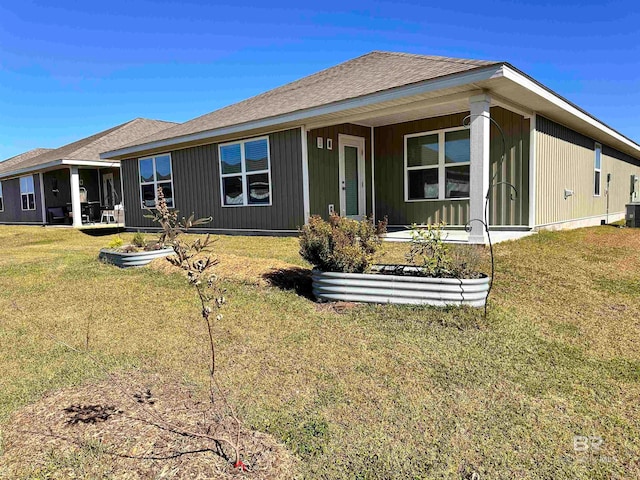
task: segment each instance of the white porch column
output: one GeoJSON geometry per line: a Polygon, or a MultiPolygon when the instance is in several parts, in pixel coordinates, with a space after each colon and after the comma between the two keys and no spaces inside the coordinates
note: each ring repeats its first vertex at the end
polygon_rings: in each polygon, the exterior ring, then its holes
{"type": "Polygon", "coordinates": [[[78,167],[72,166],[70,169],[70,178],[71,198],[73,217],[73,226],[77,228],[82,226],[82,217],[80,195],[80,184],[78,167]]]}
{"type": "Polygon", "coordinates": [[[308,153],[308,138],[306,125],[300,126],[301,132],[301,149],[302,171],[303,197],[303,207],[304,223],[307,224],[310,217],[310,207],[309,176],[308,153]]]}
{"type": "MultiPolygon", "coordinates": [[[[479,219],[484,220],[485,199],[489,185],[490,161],[490,98],[486,93],[470,97],[470,202],[470,219],[479,219]]],[[[471,225],[471,231],[469,237],[469,243],[480,244],[485,244],[487,240],[483,225],[475,220],[471,225]]]]}

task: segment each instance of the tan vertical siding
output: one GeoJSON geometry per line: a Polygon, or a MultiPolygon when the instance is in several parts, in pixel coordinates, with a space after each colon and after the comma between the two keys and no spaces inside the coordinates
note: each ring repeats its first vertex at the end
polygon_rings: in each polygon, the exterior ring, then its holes
{"type": "Polygon", "coordinates": [[[607,208],[606,183],[607,174],[611,173],[612,177],[609,196],[609,214],[623,213],[626,204],[629,200],[629,183],[631,174],[640,175],[640,161],[603,145],[601,172],[601,196],[594,196],[594,177],[595,141],[564,126],[538,115],[536,126],[536,225],[545,225],[595,217],[605,218],[607,208]],[[573,191],[573,195],[565,199],[564,195],[565,189],[573,191]]]}

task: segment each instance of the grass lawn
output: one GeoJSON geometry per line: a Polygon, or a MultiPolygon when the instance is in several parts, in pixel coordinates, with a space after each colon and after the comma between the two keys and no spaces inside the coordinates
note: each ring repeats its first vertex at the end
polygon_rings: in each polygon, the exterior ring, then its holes
{"type": "MultiPolygon", "coordinates": [[[[476,471],[482,479],[542,478],[551,479],[640,478],[640,230],[599,227],[556,233],[543,233],[518,241],[498,245],[495,288],[486,322],[478,310],[441,309],[362,305],[340,310],[316,304],[298,292],[269,285],[262,276],[274,268],[306,267],[297,254],[296,238],[220,237],[214,248],[221,258],[219,269],[229,300],[222,320],[216,324],[219,377],[246,426],[272,434],[296,455],[301,478],[468,478],[476,471]],[[574,451],[575,435],[602,437],[601,450],[574,451]]],[[[50,338],[50,333],[75,346],[86,345],[114,371],[140,368],[177,373],[204,388],[206,384],[206,337],[200,323],[196,297],[182,276],[154,268],[122,270],[97,262],[97,252],[111,237],[94,238],[72,230],[0,226],[0,434],[11,413],[49,391],[85,382],[102,374],[85,356],[70,351],[50,338]]],[[[22,474],[53,478],[66,460],[52,453],[44,470],[22,474]]],[[[386,260],[401,258],[403,245],[387,244],[386,260]]]]}

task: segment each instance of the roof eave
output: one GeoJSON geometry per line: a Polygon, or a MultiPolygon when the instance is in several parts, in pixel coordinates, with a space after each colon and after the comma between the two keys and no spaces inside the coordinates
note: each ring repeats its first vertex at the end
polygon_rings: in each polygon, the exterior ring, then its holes
{"type": "Polygon", "coordinates": [[[609,126],[588,112],[544,85],[528,75],[509,64],[505,63],[503,67],[503,74],[505,78],[516,83],[556,106],[567,112],[581,121],[597,129],[604,134],[609,137],[634,151],[636,155],[640,155],[640,145],[626,136],[609,126]]]}
{"type": "Polygon", "coordinates": [[[118,160],[106,161],[89,160],[69,159],[58,159],[46,163],[0,173],[0,178],[7,179],[41,171],[49,170],[53,168],[61,166],[100,167],[104,168],[119,167],[120,163],[118,160]]]}
{"type": "Polygon", "coordinates": [[[147,152],[198,142],[202,142],[224,136],[262,128],[276,127],[287,124],[301,124],[308,120],[319,116],[343,111],[436,90],[450,88],[487,80],[501,76],[502,62],[493,65],[483,66],[466,71],[366,95],[276,116],[199,132],[131,146],[101,153],[100,157],[104,159],[123,159],[141,155],[147,152]]]}

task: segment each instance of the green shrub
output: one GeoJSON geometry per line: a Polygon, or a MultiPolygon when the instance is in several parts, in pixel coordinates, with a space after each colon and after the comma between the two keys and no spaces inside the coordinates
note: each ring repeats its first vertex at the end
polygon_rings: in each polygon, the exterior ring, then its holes
{"type": "Polygon", "coordinates": [[[370,218],[359,221],[353,220],[333,214],[327,222],[318,216],[312,216],[307,224],[300,230],[300,256],[320,270],[329,272],[362,273],[368,269],[375,253],[381,245],[381,237],[386,231],[386,219],[375,226],[370,218]]]}
{"type": "Polygon", "coordinates": [[[141,248],[145,248],[147,244],[146,240],[143,234],[139,231],[133,236],[131,244],[135,246],[141,248]]]}
{"type": "Polygon", "coordinates": [[[481,260],[481,248],[473,245],[453,245],[445,243],[446,238],[443,234],[444,223],[430,224],[423,228],[413,223],[410,230],[411,238],[410,249],[406,256],[407,260],[412,264],[420,267],[421,273],[426,276],[440,278],[478,278],[482,275],[479,271],[481,260]]]}
{"type": "Polygon", "coordinates": [[[407,253],[406,258],[409,262],[421,268],[422,272],[427,276],[434,277],[445,277],[452,276],[452,262],[449,254],[448,247],[443,238],[442,228],[444,227],[444,223],[430,224],[423,228],[414,223],[411,227],[410,231],[411,239],[409,252],[407,253]]]}
{"type": "Polygon", "coordinates": [[[117,236],[110,241],[107,246],[110,249],[117,249],[121,248],[123,244],[123,240],[121,237],[117,236]]]}

